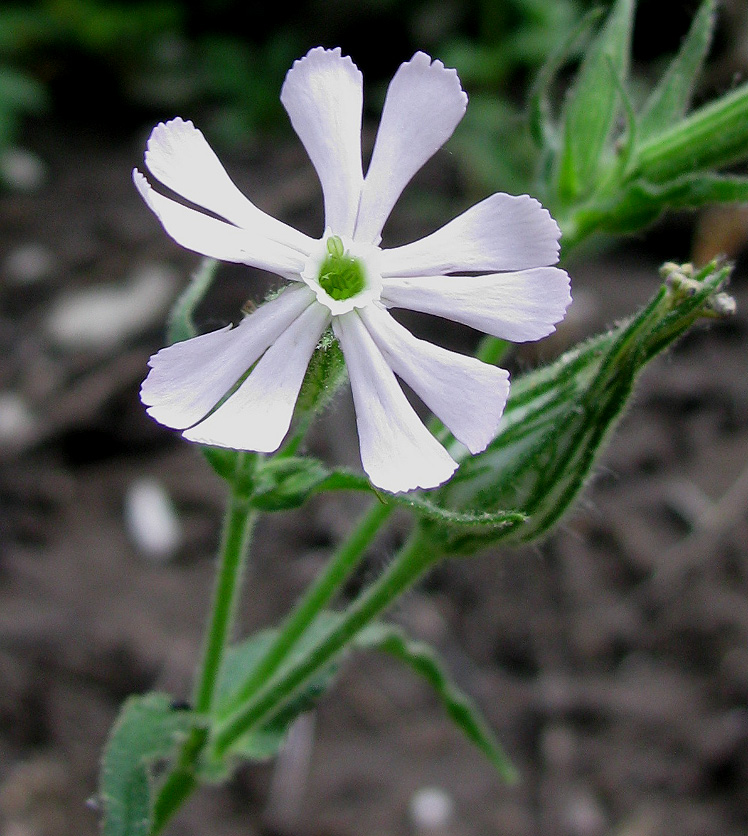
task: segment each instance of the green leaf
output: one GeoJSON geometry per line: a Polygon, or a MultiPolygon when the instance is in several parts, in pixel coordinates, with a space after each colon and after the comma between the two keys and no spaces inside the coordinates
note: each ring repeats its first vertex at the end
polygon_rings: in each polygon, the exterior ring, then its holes
{"type": "Polygon", "coordinates": [[[259,467],[254,478],[252,493],[252,506],[263,511],[278,511],[300,507],[310,496],[321,488],[329,477],[330,472],[321,461],[312,458],[280,456],[266,461],[259,467]]]}
{"type": "Polygon", "coordinates": [[[147,836],[150,832],[154,794],[153,766],[173,755],[176,744],[194,727],[195,719],[191,712],[172,708],[172,697],[157,692],[134,697],[127,700],[111,732],[104,751],[101,768],[99,798],[103,815],[102,831],[105,836],[147,836]]]}
{"type": "Polygon", "coordinates": [[[237,495],[248,499],[254,490],[255,474],[259,469],[263,460],[262,455],[254,452],[199,445],[206,460],[217,475],[228,482],[232,487],[232,491],[237,495]]]}
{"type": "Polygon", "coordinates": [[[588,478],[608,436],[628,404],[636,379],[648,362],[689,329],[699,319],[729,312],[730,306],[720,291],[728,276],[731,268],[712,263],[687,281],[671,270],[666,283],[641,312],[609,332],[570,350],[551,365],[515,380],[498,435],[483,453],[464,459],[454,479],[432,495],[435,502],[451,508],[474,509],[513,508],[527,516],[522,524],[509,524],[502,530],[450,530],[434,524],[426,533],[439,538],[440,547],[450,552],[468,554],[497,541],[531,541],[544,535],[566,512],[588,478]]]}
{"type": "Polygon", "coordinates": [[[598,22],[602,14],[602,9],[593,9],[586,13],[582,19],[561,41],[559,45],[554,49],[540,69],[531,87],[528,99],[529,125],[532,138],[541,149],[555,143],[555,131],[553,127],[553,115],[550,102],[554,83],[559,70],[575,52],[582,41],[587,37],[589,32],[598,22]]]}
{"type": "Polygon", "coordinates": [[[617,0],[600,32],[584,58],[566,102],[562,116],[563,136],[557,175],[558,196],[562,202],[572,202],[583,195],[590,194],[597,185],[598,176],[606,151],[612,153],[607,146],[615,123],[619,105],[619,90],[627,81],[634,5],[633,0],[617,0]]]}
{"type": "Polygon", "coordinates": [[[517,773],[477,706],[450,678],[436,652],[426,643],[410,639],[399,627],[375,621],[362,630],[353,641],[358,649],[375,649],[388,653],[406,664],[433,688],[454,724],[485,754],[505,781],[514,782],[517,778],[517,773]]]}
{"type": "MultiPolygon", "coordinates": [[[[244,735],[231,747],[230,756],[252,761],[262,761],[274,757],[283,746],[291,725],[301,714],[311,709],[331,684],[338,670],[339,663],[333,663],[318,672],[295,698],[288,703],[266,723],[244,735]]],[[[242,642],[229,648],[225,658],[218,689],[215,717],[219,722],[241,707],[242,699],[236,696],[241,693],[243,683],[250,679],[254,671],[274,642],[277,631],[269,629],[259,632],[242,642]]],[[[337,624],[340,618],[339,614],[331,612],[322,612],[302,636],[276,675],[281,676],[286,669],[300,659],[328,632],[337,624]]],[[[207,780],[225,777],[226,766],[213,763],[205,765],[201,776],[207,780]]]]}
{"type": "Polygon", "coordinates": [[[482,528],[486,530],[499,530],[522,521],[524,517],[520,512],[499,510],[474,512],[447,509],[436,504],[418,492],[391,494],[375,489],[365,474],[341,468],[330,471],[320,460],[304,457],[278,457],[261,463],[253,475],[251,504],[261,511],[276,511],[299,507],[313,495],[327,491],[356,491],[376,494],[382,503],[408,509],[422,519],[460,528],[482,528]]]}
{"type": "Polygon", "coordinates": [[[672,125],[684,116],[689,106],[696,78],[699,73],[711,43],[716,16],[716,5],[714,0],[705,0],[699,9],[678,54],[673,60],[658,84],[651,93],[642,110],[639,118],[638,129],[639,141],[645,141],[672,125]]]}
{"type": "Polygon", "coordinates": [[[357,490],[375,492],[383,504],[390,504],[405,508],[411,511],[424,521],[435,522],[457,528],[479,528],[485,531],[495,531],[521,523],[524,519],[524,514],[513,510],[471,511],[463,511],[446,508],[439,505],[417,492],[393,494],[375,490],[366,476],[341,469],[334,471],[318,486],[317,490],[357,490]]]}
{"type": "Polygon", "coordinates": [[[664,182],[703,171],[720,169],[748,158],[748,82],[694,111],[671,127],[658,133],[645,142],[640,143],[636,150],[633,171],[636,176],[651,182],[664,182]]]}
{"type": "Polygon", "coordinates": [[[678,209],[693,209],[716,203],[748,203],[748,178],[707,173],[698,173],[693,175],[686,175],[664,184],[650,183],[644,180],[637,180],[620,189],[611,200],[581,211],[577,214],[578,229],[584,231],[602,231],[615,234],[623,234],[640,230],[655,221],[664,211],[678,209]]]}

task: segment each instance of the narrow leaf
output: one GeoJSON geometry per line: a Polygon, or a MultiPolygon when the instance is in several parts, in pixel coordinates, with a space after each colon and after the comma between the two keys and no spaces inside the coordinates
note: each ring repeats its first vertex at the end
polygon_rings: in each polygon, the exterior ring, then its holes
{"type": "MultiPolygon", "coordinates": [[[[301,714],[311,709],[331,684],[338,670],[339,663],[333,663],[318,672],[293,699],[264,724],[251,730],[232,745],[230,755],[251,761],[263,761],[274,757],[282,747],[292,724],[301,714]]],[[[217,698],[216,718],[220,721],[242,707],[243,701],[236,696],[242,692],[243,684],[252,678],[253,673],[274,643],[276,631],[271,629],[261,631],[233,646],[227,652],[221,674],[217,698]]],[[[331,612],[322,612],[302,636],[276,675],[282,675],[286,668],[305,656],[314,645],[338,623],[341,615],[331,612]]],[[[225,777],[226,765],[207,763],[202,775],[207,781],[225,777]]]]}
{"type": "Polygon", "coordinates": [[[539,71],[531,88],[528,100],[529,125],[532,138],[541,149],[552,143],[553,131],[553,115],[550,103],[553,84],[560,69],[576,50],[580,42],[587,37],[589,32],[598,22],[602,14],[601,9],[593,9],[585,14],[581,21],[564,37],[558,47],[553,51],[539,71]]]}
{"type": "Polygon", "coordinates": [[[155,763],[170,757],[176,745],[194,725],[194,717],[189,711],[175,710],[168,694],[152,693],[142,696],[133,696],[125,703],[113,728],[105,748],[101,767],[99,799],[103,813],[102,831],[105,836],[146,836],[150,833],[154,795],[152,769],[155,763]]]}
{"type": "Polygon", "coordinates": [[[593,191],[619,107],[619,85],[625,85],[627,80],[634,5],[633,0],[617,0],[603,27],[583,60],[563,111],[563,140],[558,171],[558,193],[561,200],[569,202],[593,191]]]}
{"type": "Polygon", "coordinates": [[[517,780],[517,773],[477,706],[450,678],[436,652],[426,643],[411,639],[397,626],[375,621],[362,630],[354,640],[355,646],[361,649],[375,649],[388,653],[406,664],[432,687],[446,710],[449,717],[465,736],[485,754],[505,781],[512,782],[517,780]]]}
{"type": "Polygon", "coordinates": [[[748,83],[744,83],[730,92],[692,112],[674,125],[655,135],[637,146],[635,170],[638,175],[651,182],[663,182],[700,171],[720,169],[748,158],[748,83]]]}
{"type": "Polygon", "coordinates": [[[481,528],[487,530],[498,530],[507,526],[521,523],[524,518],[523,514],[512,510],[472,511],[452,510],[439,506],[418,492],[392,494],[376,490],[364,474],[342,468],[330,470],[320,461],[312,458],[280,457],[263,464],[254,475],[252,505],[262,511],[274,511],[299,507],[313,495],[326,491],[356,491],[376,494],[382,503],[402,507],[410,510],[422,519],[460,528],[481,528]]]}
{"type": "Polygon", "coordinates": [[[644,180],[638,180],[621,189],[610,201],[579,212],[577,218],[580,228],[617,234],[623,234],[639,230],[655,221],[664,211],[676,209],[693,209],[712,204],[748,202],[748,178],[744,177],[706,173],[697,173],[693,175],[686,175],[664,184],[650,183],[644,180]]]}
{"type": "Polygon", "coordinates": [[[715,0],[705,0],[698,11],[680,50],[647,100],[640,115],[638,132],[640,140],[647,140],[668,127],[684,116],[689,107],[695,82],[711,44],[716,15],[716,7],[715,0]]]}

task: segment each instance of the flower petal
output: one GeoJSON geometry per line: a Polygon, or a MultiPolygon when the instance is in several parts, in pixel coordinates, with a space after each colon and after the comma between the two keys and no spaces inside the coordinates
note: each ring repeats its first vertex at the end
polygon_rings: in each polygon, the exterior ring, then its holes
{"type": "Polygon", "coordinates": [[[316,302],[309,305],[266,351],[248,377],[228,399],[203,421],[183,433],[186,439],[200,443],[242,450],[273,452],[279,447],[289,428],[295,405],[309,361],[323,331],[330,320],[329,310],[316,302]]]}
{"type": "Polygon", "coordinates": [[[395,203],[405,187],[414,175],[448,139],[463,116],[467,105],[467,96],[462,89],[456,71],[445,67],[440,61],[433,61],[424,52],[417,52],[410,61],[401,65],[389,86],[371,160],[364,183],[354,239],[378,244],[382,229],[395,203]]]}
{"type": "Polygon", "coordinates": [[[363,180],[361,156],[361,130],[363,95],[362,74],[348,56],[342,57],[340,49],[328,50],[318,47],[309,51],[305,57],[295,62],[286,77],[281,93],[281,101],[319,176],[324,196],[325,212],[325,227],[333,230],[335,234],[352,236],[363,180]]]}
{"type": "Polygon", "coordinates": [[[306,260],[301,253],[285,244],[272,240],[261,233],[242,229],[183,205],[154,191],[142,173],[136,170],[132,173],[134,182],[144,200],[160,221],[168,234],[179,244],[189,250],[223,261],[243,263],[288,277],[300,274],[306,260]]]}
{"type": "Polygon", "coordinates": [[[527,195],[515,196],[497,192],[475,205],[430,235],[410,244],[382,251],[382,275],[387,276],[435,275],[453,272],[518,270],[552,265],[558,262],[560,230],[548,211],[536,200],[527,195]]]}
{"type": "Polygon", "coordinates": [[[191,122],[177,118],[165,123],[161,123],[154,128],[148,141],[145,159],[147,167],[160,182],[185,199],[224,218],[240,228],[251,230],[308,255],[313,244],[312,239],[260,210],[243,195],[231,180],[218,158],[200,131],[191,122]]]}
{"type": "Polygon", "coordinates": [[[457,466],[447,452],[422,423],[405,396],[396,379],[356,310],[333,319],[333,328],[342,348],[349,374],[355,407],[363,468],[375,486],[391,492],[396,492],[435,487],[450,478],[457,466]]]}
{"type": "Polygon", "coordinates": [[[164,425],[177,429],[189,427],[205,417],[268,348],[314,301],[314,294],[305,286],[293,286],[259,307],[235,328],[228,327],[165,347],[150,359],[151,372],[141,386],[141,398],[151,416],[164,425]]]}
{"type": "Polygon", "coordinates": [[[360,312],[362,319],[386,361],[396,374],[405,381],[433,412],[472,453],[482,452],[495,436],[509,392],[509,375],[507,371],[482,362],[473,357],[464,356],[416,338],[383,308],[372,305],[360,312]]]}
{"type": "Polygon", "coordinates": [[[568,275],[563,270],[553,267],[543,267],[530,270],[475,276],[429,276],[383,279],[382,301],[389,307],[399,307],[431,314],[462,323],[485,333],[514,342],[524,342],[538,339],[554,332],[555,324],[562,319],[571,300],[568,275]]]}

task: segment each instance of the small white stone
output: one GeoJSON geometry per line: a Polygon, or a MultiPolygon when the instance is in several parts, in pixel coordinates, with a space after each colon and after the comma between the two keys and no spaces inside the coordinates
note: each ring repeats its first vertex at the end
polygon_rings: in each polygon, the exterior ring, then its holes
{"type": "Polygon", "coordinates": [[[451,796],[439,787],[424,787],[413,794],[410,801],[409,810],[412,823],[417,832],[425,832],[441,830],[449,826],[454,814],[454,804],[451,796]]]}
{"type": "Polygon", "coordinates": [[[30,285],[36,283],[49,276],[52,272],[54,261],[52,253],[47,247],[37,243],[30,243],[16,247],[10,252],[5,260],[4,266],[7,277],[11,282],[17,285],[30,285]]]}
{"type": "Polygon", "coordinates": [[[21,446],[27,442],[33,435],[36,423],[33,415],[24,399],[16,393],[10,392],[0,392],[0,444],[13,448],[21,446]]]}
{"type": "Polygon", "coordinates": [[[174,557],[182,541],[182,529],[172,501],[164,486],[156,478],[144,477],[130,484],[125,495],[124,506],[124,516],[126,529],[136,549],[146,558],[157,563],[167,562],[174,557]]]}
{"type": "Polygon", "coordinates": [[[25,149],[13,147],[0,154],[0,178],[10,187],[20,191],[31,192],[39,190],[47,181],[47,168],[43,161],[34,153],[25,149]]]}
{"type": "Polygon", "coordinates": [[[51,339],[60,347],[70,350],[100,349],[105,350],[114,349],[161,318],[173,297],[176,284],[176,273],[164,265],[154,264],[144,268],[128,281],[118,285],[97,286],[63,295],[52,309],[47,319],[46,328],[51,339]]]}

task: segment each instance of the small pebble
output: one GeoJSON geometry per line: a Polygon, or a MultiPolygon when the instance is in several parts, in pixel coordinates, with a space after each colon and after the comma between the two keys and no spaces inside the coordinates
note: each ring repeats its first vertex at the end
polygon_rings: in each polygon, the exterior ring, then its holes
{"type": "Polygon", "coordinates": [[[114,286],[97,286],[63,295],[53,307],[47,319],[46,326],[47,332],[57,346],[70,350],[110,350],[114,349],[164,317],[167,308],[173,297],[176,284],[176,273],[165,265],[153,264],[143,269],[127,282],[114,286]]]}
{"type": "Polygon", "coordinates": [[[14,248],[5,259],[4,271],[9,281],[18,286],[34,284],[48,277],[52,272],[54,261],[52,252],[46,247],[37,243],[30,243],[14,248]]]}
{"type": "Polygon", "coordinates": [[[36,423],[33,415],[24,399],[15,392],[0,392],[0,444],[13,448],[23,446],[34,434],[36,423]]]}
{"type": "Polygon", "coordinates": [[[566,800],[563,817],[565,826],[563,832],[576,836],[603,836],[608,830],[606,817],[601,805],[592,793],[585,789],[581,788],[574,792],[570,793],[566,800]]]}
{"type": "Polygon", "coordinates": [[[436,787],[426,787],[415,792],[411,798],[409,806],[410,819],[416,832],[425,833],[442,830],[448,827],[454,815],[454,804],[452,798],[443,789],[436,787]]]}
{"type": "Polygon", "coordinates": [[[126,529],[134,546],[143,557],[155,563],[166,563],[174,557],[182,541],[182,528],[170,497],[163,485],[154,478],[144,477],[131,483],[126,491],[124,503],[124,516],[126,529]]]}
{"type": "Polygon", "coordinates": [[[37,191],[44,186],[48,178],[47,168],[43,161],[35,153],[17,147],[8,149],[0,155],[0,177],[6,185],[18,191],[29,192],[37,191]]]}

